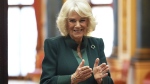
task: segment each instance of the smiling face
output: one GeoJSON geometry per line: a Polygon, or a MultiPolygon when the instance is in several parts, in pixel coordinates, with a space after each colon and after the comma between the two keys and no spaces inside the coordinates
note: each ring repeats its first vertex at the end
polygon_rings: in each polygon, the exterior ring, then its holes
{"type": "Polygon", "coordinates": [[[79,16],[79,14],[75,12],[72,12],[68,14],[67,25],[67,30],[71,38],[75,40],[77,42],[81,42],[83,37],[83,36],[87,34],[88,22],[88,18],[79,16]]]}

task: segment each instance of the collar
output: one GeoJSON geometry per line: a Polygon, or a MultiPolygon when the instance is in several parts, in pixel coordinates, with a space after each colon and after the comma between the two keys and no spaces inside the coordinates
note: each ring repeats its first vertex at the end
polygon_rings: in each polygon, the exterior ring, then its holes
{"type": "MultiPolygon", "coordinates": [[[[78,46],[78,44],[74,41],[76,40],[74,40],[68,35],[65,37],[65,41],[67,45],[68,46],[72,49],[76,51],[78,46]]],[[[80,48],[81,50],[85,48],[87,45],[87,37],[85,35],[82,40],[80,48]]]]}

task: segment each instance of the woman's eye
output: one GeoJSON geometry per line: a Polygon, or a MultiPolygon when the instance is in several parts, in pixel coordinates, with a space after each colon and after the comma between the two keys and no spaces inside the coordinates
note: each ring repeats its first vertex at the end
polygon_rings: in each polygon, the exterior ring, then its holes
{"type": "Polygon", "coordinates": [[[84,22],[86,20],[84,19],[82,20],[80,20],[80,22],[84,22]]]}
{"type": "Polygon", "coordinates": [[[70,20],[68,21],[70,22],[75,22],[77,21],[72,19],[70,20]]]}

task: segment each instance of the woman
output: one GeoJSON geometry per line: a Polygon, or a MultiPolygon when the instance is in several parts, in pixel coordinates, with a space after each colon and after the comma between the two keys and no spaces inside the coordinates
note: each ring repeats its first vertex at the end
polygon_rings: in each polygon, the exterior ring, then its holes
{"type": "Polygon", "coordinates": [[[92,11],[90,6],[86,0],[67,0],[63,5],[58,16],[57,21],[57,25],[62,35],[62,36],[55,37],[48,39],[45,40],[44,45],[44,49],[45,55],[44,59],[42,63],[42,73],[41,77],[40,84],[113,84],[113,82],[111,78],[110,79],[109,67],[108,67],[104,53],[104,44],[102,39],[100,38],[96,38],[88,36],[95,28],[96,24],[95,20],[92,14],[92,11]]]}

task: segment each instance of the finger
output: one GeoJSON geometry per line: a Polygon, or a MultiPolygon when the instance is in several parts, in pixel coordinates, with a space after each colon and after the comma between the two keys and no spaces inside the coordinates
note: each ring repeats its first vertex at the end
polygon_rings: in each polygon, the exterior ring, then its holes
{"type": "Polygon", "coordinates": [[[104,74],[108,73],[108,69],[104,71],[101,73],[104,74]]]}
{"type": "Polygon", "coordinates": [[[107,68],[106,68],[101,72],[106,73],[110,70],[109,69],[108,66],[107,68]]]}
{"type": "Polygon", "coordinates": [[[82,71],[82,72],[78,74],[80,74],[80,78],[83,78],[89,75],[89,74],[93,74],[90,72],[85,73],[82,71]]]}
{"type": "Polygon", "coordinates": [[[106,63],[103,63],[99,65],[101,68],[105,67],[106,65],[106,63]]]}
{"type": "Polygon", "coordinates": [[[108,73],[106,73],[102,75],[102,78],[106,77],[107,75],[108,77],[108,73]]]}
{"type": "Polygon", "coordinates": [[[103,63],[99,65],[100,72],[102,72],[104,68],[106,65],[106,63],[103,63]]]}
{"type": "Polygon", "coordinates": [[[84,66],[80,69],[83,71],[90,68],[89,66],[84,66]]]}
{"type": "Polygon", "coordinates": [[[94,65],[94,67],[97,67],[99,63],[100,59],[99,61],[99,58],[96,58],[94,65]]]}
{"type": "Polygon", "coordinates": [[[91,77],[93,75],[91,74],[88,75],[84,77],[85,80],[91,77]]]}
{"type": "Polygon", "coordinates": [[[92,68],[88,68],[90,69],[87,69],[81,72],[84,74],[92,73],[92,68]]]}
{"type": "Polygon", "coordinates": [[[80,68],[84,66],[84,62],[85,62],[83,58],[78,67],[79,68],[80,68]]]}
{"type": "Polygon", "coordinates": [[[104,71],[108,71],[109,69],[108,65],[105,66],[100,70],[104,71]]]}

